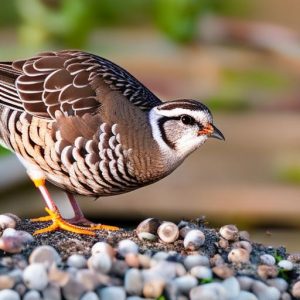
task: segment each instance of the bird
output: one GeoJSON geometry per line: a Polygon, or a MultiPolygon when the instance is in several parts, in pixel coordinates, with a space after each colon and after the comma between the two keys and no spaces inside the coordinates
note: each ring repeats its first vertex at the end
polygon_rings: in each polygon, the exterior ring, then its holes
{"type": "Polygon", "coordinates": [[[95,230],[118,230],[118,227],[101,224],[95,224],[85,218],[75,197],[77,195],[98,197],[116,195],[132,191],[155,182],[167,176],[179,166],[189,155],[203,144],[210,137],[224,140],[224,134],[214,125],[212,114],[208,107],[198,100],[186,99],[162,101],[126,70],[111,61],[96,55],[78,50],[61,50],[40,53],[27,59],[4,62],[0,62],[0,145],[14,152],[25,168],[29,177],[40,192],[45,203],[46,216],[32,219],[32,221],[47,222],[51,224],[35,231],[34,234],[48,233],[59,229],[79,234],[95,235],[95,230]],[[64,219],[55,202],[52,198],[46,186],[47,181],[52,183],[67,193],[68,199],[74,212],[74,218],[64,219]]]}

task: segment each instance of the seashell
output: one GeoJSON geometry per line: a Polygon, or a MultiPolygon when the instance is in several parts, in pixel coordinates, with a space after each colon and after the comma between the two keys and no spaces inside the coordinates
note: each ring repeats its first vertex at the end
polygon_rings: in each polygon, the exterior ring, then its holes
{"type": "Polygon", "coordinates": [[[15,228],[16,226],[16,221],[10,216],[4,214],[0,214],[0,228],[3,230],[7,228],[15,228]]]}
{"type": "Polygon", "coordinates": [[[94,255],[98,253],[106,253],[112,258],[116,257],[115,256],[116,251],[112,248],[112,246],[105,242],[97,242],[92,246],[91,251],[92,255],[94,255]]]}
{"type": "Polygon", "coordinates": [[[205,241],[205,236],[203,232],[199,230],[195,229],[194,229],[190,231],[189,231],[185,237],[183,243],[185,248],[192,251],[198,250],[204,243],[205,241]]]}
{"type": "Polygon", "coordinates": [[[140,223],[137,227],[136,230],[137,235],[140,240],[147,240],[152,241],[158,238],[156,237],[158,227],[161,225],[161,221],[159,219],[155,218],[148,218],[140,223]]]}
{"type": "Polygon", "coordinates": [[[233,263],[249,263],[250,255],[248,251],[242,248],[236,248],[231,250],[228,255],[228,260],[233,263]]]}
{"type": "Polygon", "coordinates": [[[237,240],[239,235],[237,234],[239,233],[238,229],[235,225],[229,224],[231,225],[225,225],[220,228],[219,232],[222,237],[229,241],[235,241],[237,240]]]}
{"type": "Polygon", "coordinates": [[[159,237],[163,242],[168,243],[172,243],[178,239],[179,235],[179,230],[177,225],[172,222],[163,222],[159,227],[157,231],[159,237]]]}

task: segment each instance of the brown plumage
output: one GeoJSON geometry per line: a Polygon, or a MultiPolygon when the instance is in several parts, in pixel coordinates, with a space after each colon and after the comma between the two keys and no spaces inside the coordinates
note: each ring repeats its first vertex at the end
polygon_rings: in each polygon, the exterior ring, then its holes
{"type": "MultiPolygon", "coordinates": [[[[127,192],[158,180],[173,171],[196,146],[185,152],[178,155],[173,151],[176,147],[176,134],[184,135],[184,127],[173,130],[181,116],[169,117],[170,111],[186,110],[199,111],[207,123],[212,121],[210,113],[206,107],[198,102],[187,100],[181,100],[162,105],[161,101],[129,73],[120,67],[105,59],[94,55],[78,51],[60,51],[43,53],[23,61],[0,63],[0,143],[15,152],[24,164],[31,178],[40,189],[49,209],[58,213],[57,207],[47,193],[42,179],[46,179],[70,193],[94,196],[105,196],[127,192]],[[166,141],[173,139],[169,144],[173,144],[173,149],[167,149],[165,145],[161,145],[161,138],[166,141]],[[167,116],[161,117],[158,130],[156,129],[155,118],[165,112],[167,116]],[[153,109],[157,108],[160,112],[156,114],[153,109]],[[172,122],[168,123],[168,117],[172,122]]],[[[78,208],[75,212],[75,217],[81,222],[84,218],[78,208]]],[[[74,202],[73,197],[69,194],[70,200],[74,202]]]]}

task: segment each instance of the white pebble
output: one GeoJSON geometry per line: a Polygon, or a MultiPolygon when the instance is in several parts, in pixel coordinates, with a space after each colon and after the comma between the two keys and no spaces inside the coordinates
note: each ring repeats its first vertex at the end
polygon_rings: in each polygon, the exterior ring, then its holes
{"type": "Polygon", "coordinates": [[[0,228],[3,230],[7,228],[15,228],[16,226],[16,221],[12,218],[9,216],[2,214],[0,214],[0,228]]]}
{"type": "Polygon", "coordinates": [[[213,276],[212,271],[210,268],[203,266],[196,266],[192,268],[191,269],[190,271],[191,275],[192,275],[199,279],[212,279],[213,276]]]}
{"type": "Polygon", "coordinates": [[[248,263],[250,258],[250,255],[248,251],[242,248],[236,248],[231,250],[228,255],[228,260],[233,263],[248,263]]]}
{"type": "Polygon", "coordinates": [[[197,250],[204,244],[205,240],[205,236],[203,232],[199,230],[194,229],[190,231],[186,234],[186,235],[183,242],[186,249],[193,251],[197,250]]]}
{"type": "Polygon", "coordinates": [[[110,287],[106,287],[100,290],[100,299],[105,300],[116,300],[116,299],[120,300],[124,300],[126,299],[126,295],[125,290],[121,287],[116,287],[112,286],[110,287]]]}
{"type": "Polygon", "coordinates": [[[287,281],[282,278],[275,278],[271,279],[268,279],[267,282],[269,286],[272,286],[277,288],[280,292],[284,292],[288,289],[288,285],[287,281]]]}
{"type": "Polygon", "coordinates": [[[115,251],[112,247],[112,246],[105,242],[97,242],[92,246],[91,251],[92,255],[96,254],[97,253],[103,253],[103,252],[108,254],[112,258],[116,257],[115,256],[115,251]]]}
{"type": "Polygon", "coordinates": [[[238,300],[258,300],[258,299],[254,294],[247,291],[240,291],[240,292],[237,298],[235,299],[238,300]]]}
{"type": "Polygon", "coordinates": [[[188,294],[191,289],[196,286],[197,286],[198,282],[196,278],[194,276],[190,275],[183,275],[185,276],[178,277],[173,280],[174,283],[177,287],[180,292],[184,294],[188,294]]]}
{"type": "Polygon", "coordinates": [[[44,264],[40,263],[34,263],[26,267],[23,273],[23,280],[25,284],[29,289],[33,289],[41,291],[42,290],[47,286],[48,282],[48,278],[46,270],[44,264]]]}
{"type": "Polygon", "coordinates": [[[217,283],[213,282],[215,283],[210,283],[198,286],[192,288],[189,294],[191,300],[214,300],[227,299],[229,295],[227,293],[226,289],[219,283],[217,283]]]}
{"type": "Polygon", "coordinates": [[[226,289],[228,296],[229,294],[231,298],[234,298],[238,296],[240,292],[240,286],[238,280],[234,277],[230,277],[226,279],[222,282],[223,287],[226,289]]]}
{"type": "Polygon", "coordinates": [[[159,237],[163,242],[168,243],[172,243],[178,239],[179,235],[179,230],[177,225],[172,222],[163,222],[158,228],[157,233],[159,237]]]}
{"type": "Polygon", "coordinates": [[[263,282],[257,280],[253,283],[252,288],[252,290],[259,300],[270,299],[275,300],[279,300],[280,298],[280,293],[278,289],[274,287],[270,287],[263,283],[263,282]]]}
{"type": "Polygon", "coordinates": [[[86,267],[87,263],[87,262],[86,258],[82,255],[78,254],[72,254],[72,255],[68,257],[67,261],[67,265],[70,267],[75,267],[73,268],[80,269],[86,267]]]}
{"type": "Polygon", "coordinates": [[[291,271],[293,268],[293,263],[287,260],[280,260],[282,261],[278,262],[278,266],[284,270],[287,271],[291,271]]]}
{"type": "Polygon", "coordinates": [[[112,264],[112,260],[110,256],[108,254],[103,252],[104,253],[98,253],[94,255],[89,258],[87,263],[89,268],[92,270],[105,274],[106,274],[111,270],[112,264]]]}
{"type": "Polygon", "coordinates": [[[264,254],[260,256],[260,260],[262,264],[269,265],[275,265],[276,261],[274,257],[272,255],[268,254],[264,254]]]}
{"type": "Polygon", "coordinates": [[[250,277],[246,276],[241,276],[237,277],[237,279],[239,283],[240,287],[242,290],[246,290],[246,291],[250,290],[251,287],[254,281],[254,279],[250,277]]]}
{"type": "Polygon", "coordinates": [[[143,280],[141,272],[138,269],[134,268],[133,268],[126,271],[124,281],[124,285],[126,292],[130,295],[138,295],[138,296],[142,294],[143,286],[143,280]]]}
{"type": "Polygon", "coordinates": [[[34,241],[34,240],[33,236],[29,233],[25,231],[19,230],[17,230],[13,228],[6,228],[3,232],[2,237],[18,237],[22,243],[30,243],[34,241]]]}
{"type": "Polygon", "coordinates": [[[99,300],[99,298],[97,294],[95,292],[91,291],[86,293],[79,299],[82,300],[99,300]]]}
{"type": "Polygon", "coordinates": [[[16,291],[9,289],[5,289],[0,291],[0,300],[20,300],[20,296],[19,295],[16,291]]]}
{"type": "Polygon", "coordinates": [[[23,300],[40,300],[42,299],[40,293],[38,291],[34,290],[30,290],[23,296],[23,300]]]}
{"type": "Polygon", "coordinates": [[[124,239],[126,240],[121,240],[118,244],[118,252],[121,256],[125,257],[127,253],[138,253],[139,248],[137,244],[134,242],[128,239],[124,239]]]}
{"type": "Polygon", "coordinates": [[[201,255],[195,254],[197,255],[188,255],[184,260],[184,264],[187,270],[190,270],[192,267],[197,266],[204,266],[209,267],[210,265],[210,263],[208,257],[204,256],[205,255],[201,255]]]}
{"type": "Polygon", "coordinates": [[[225,225],[220,228],[219,232],[222,237],[229,241],[235,241],[237,240],[239,235],[238,229],[235,225],[229,224],[231,225],[225,225]]]}
{"type": "Polygon", "coordinates": [[[51,266],[52,264],[59,265],[61,262],[61,258],[57,251],[51,246],[45,245],[38,247],[34,249],[29,258],[30,265],[31,264],[36,263],[40,263],[44,264],[47,268],[51,266]]]}

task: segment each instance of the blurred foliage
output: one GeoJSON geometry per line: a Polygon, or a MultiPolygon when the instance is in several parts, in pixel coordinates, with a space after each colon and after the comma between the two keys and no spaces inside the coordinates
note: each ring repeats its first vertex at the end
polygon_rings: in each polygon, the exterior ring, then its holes
{"type": "Polygon", "coordinates": [[[292,163],[294,164],[284,166],[283,165],[277,173],[277,177],[278,177],[280,181],[293,184],[300,184],[300,164],[292,163]]]}
{"type": "Polygon", "coordinates": [[[16,5],[16,1],[12,0],[13,1],[1,1],[0,18],[0,26],[5,27],[11,26],[15,26],[19,24],[20,23],[20,19],[18,14],[16,5]]]}
{"type": "Polygon", "coordinates": [[[0,156],[5,156],[10,154],[11,152],[8,150],[0,146],[0,156]]]}

